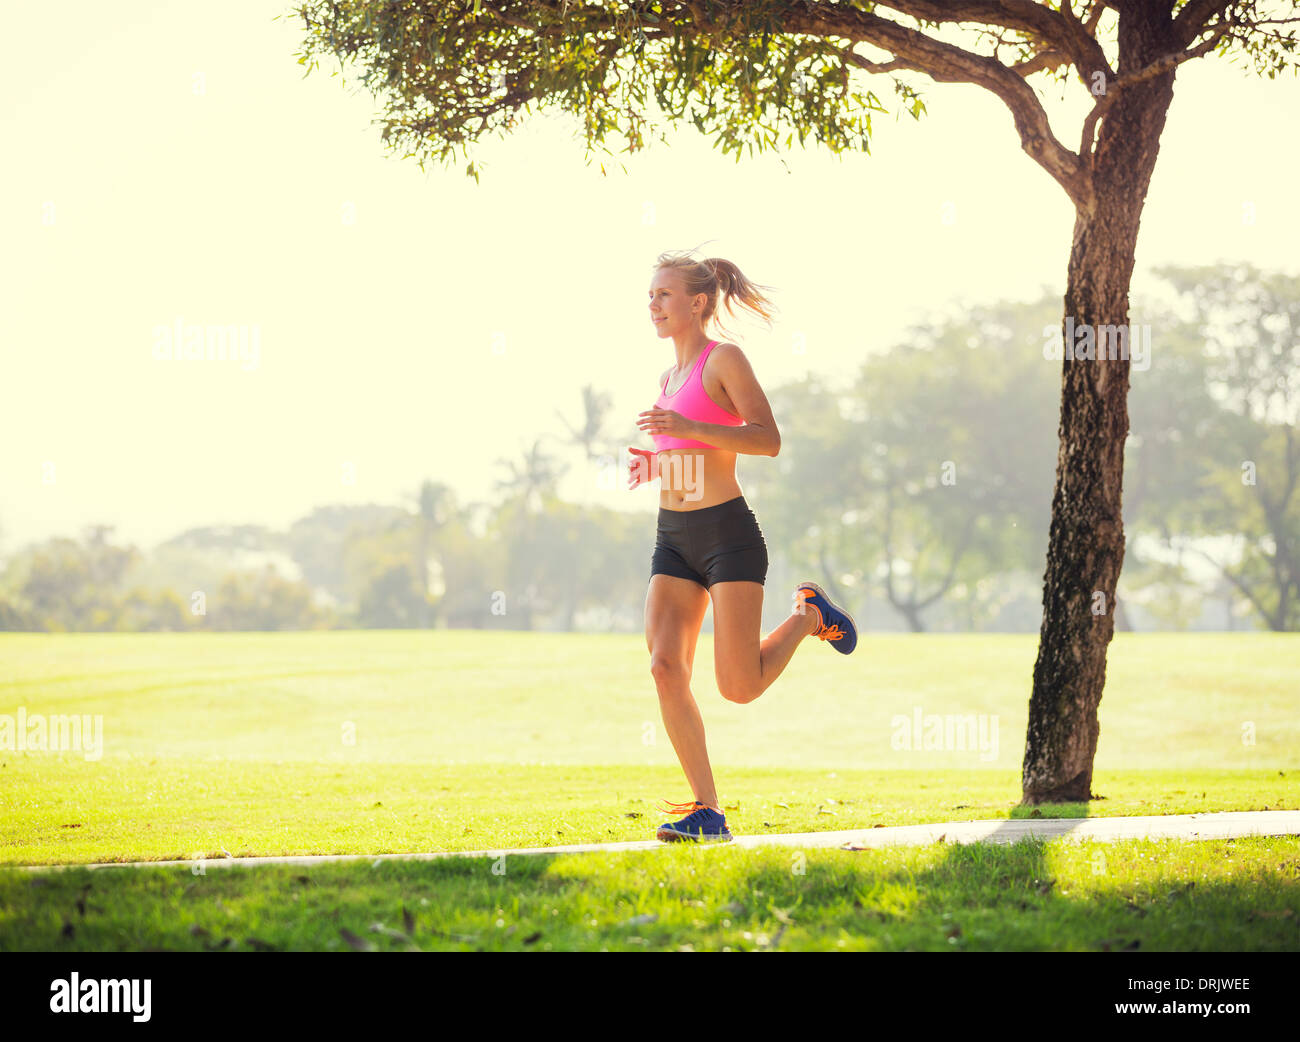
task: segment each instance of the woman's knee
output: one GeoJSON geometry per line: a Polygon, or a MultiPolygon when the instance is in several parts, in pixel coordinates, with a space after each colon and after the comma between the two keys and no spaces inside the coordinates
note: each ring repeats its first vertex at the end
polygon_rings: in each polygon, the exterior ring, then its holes
{"type": "Polygon", "coordinates": [[[690,667],[682,656],[651,652],[650,671],[660,692],[675,691],[688,686],[690,677],[690,667]]]}
{"type": "Polygon", "coordinates": [[[762,691],[758,684],[752,679],[747,680],[739,677],[717,675],[717,684],[719,692],[725,700],[739,704],[747,704],[758,698],[762,691]]]}

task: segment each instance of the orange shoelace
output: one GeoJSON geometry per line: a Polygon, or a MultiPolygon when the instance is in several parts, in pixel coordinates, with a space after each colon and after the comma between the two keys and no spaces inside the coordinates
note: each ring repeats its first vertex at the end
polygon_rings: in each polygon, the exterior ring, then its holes
{"type": "Polygon", "coordinates": [[[845,636],[845,631],[841,630],[836,623],[827,625],[824,620],[824,616],[818,606],[810,601],[811,597],[815,595],[815,591],[804,587],[799,592],[806,608],[811,608],[818,613],[819,627],[812,634],[823,640],[838,640],[845,636]]]}
{"type": "Polygon", "coordinates": [[[664,800],[660,801],[666,805],[665,813],[675,815],[688,815],[698,809],[707,806],[698,801],[693,801],[686,803],[677,804],[664,800]]]}

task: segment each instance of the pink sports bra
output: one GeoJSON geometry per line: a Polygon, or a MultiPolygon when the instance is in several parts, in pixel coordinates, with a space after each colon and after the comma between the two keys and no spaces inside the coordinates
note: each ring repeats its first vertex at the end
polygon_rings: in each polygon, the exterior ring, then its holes
{"type": "MultiPolygon", "coordinates": [[[[702,371],[707,358],[718,342],[711,340],[701,353],[685,383],[676,391],[670,394],[666,390],[670,377],[666,378],[660,394],[655,404],[657,408],[672,409],[688,419],[728,426],[744,426],[744,419],[729,412],[713,401],[705,391],[702,381],[702,371]]],[[[717,448],[706,442],[655,434],[651,435],[656,445],[656,451],[681,448],[717,448]]]]}

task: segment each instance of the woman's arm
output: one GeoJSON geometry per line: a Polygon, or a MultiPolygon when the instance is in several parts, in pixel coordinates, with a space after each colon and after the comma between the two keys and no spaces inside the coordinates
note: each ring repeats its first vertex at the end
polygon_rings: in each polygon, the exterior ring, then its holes
{"type": "Polygon", "coordinates": [[[717,360],[716,371],[722,386],[746,424],[736,427],[690,420],[671,410],[653,409],[642,413],[637,426],[648,432],[702,441],[718,448],[742,454],[777,456],[781,443],[781,438],[768,401],[746,357],[738,346],[723,343],[713,350],[709,361],[717,360]]]}

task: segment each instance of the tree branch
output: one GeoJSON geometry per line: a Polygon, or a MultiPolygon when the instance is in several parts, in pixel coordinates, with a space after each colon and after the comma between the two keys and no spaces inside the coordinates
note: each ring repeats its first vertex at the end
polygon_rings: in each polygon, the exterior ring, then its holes
{"type": "Polygon", "coordinates": [[[1226,22],[1215,28],[1214,33],[1191,50],[1179,51],[1163,55],[1136,72],[1124,75],[1107,84],[1105,96],[1097,103],[1084,120],[1079,149],[1079,155],[1090,158],[1092,154],[1096,123],[1113,104],[1118,95],[1136,85],[1171,71],[1184,62],[1213,50],[1222,36],[1232,28],[1232,23],[1226,22]]]}
{"type": "MultiPolygon", "coordinates": [[[[920,20],[941,23],[974,22],[1016,30],[1028,37],[1045,42],[1049,47],[1066,53],[1084,77],[1094,71],[1111,71],[1104,52],[1089,30],[1068,12],[1068,5],[1059,13],[1037,0],[1002,0],[998,2],[934,2],[930,0],[886,0],[879,4],[920,20]]],[[[1093,29],[1101,13],[1098,9],[1089,17],[1093,29]]]]}
{"type": "MultiPolygon", "coordinates": [[[[844,54],[846,60],[870,71],[879,71],[885,67],[922,72],[938,82],[966,82],[981,86],[998,96],[1009,108],[1024,151],[1058,181],[1078,207],[1091,207],[1091,185],[1080,157],[1058,142],[1035,92],[1019,74],[999,61],[942,42],[871,13],[837,7],[831,10],[815,5],[805,9],[792,9],[782,23],[785,31],[826,37],[843,35],[853,43],[866,42],[892,53],[891,62],[873,63],[854,54],[851,46],[844,54]]],[[[991,8],[999,5],[958,3],[943,8],[945,21],[953,21],[952,12],[991,8]]],[[[891,6],[919,10],[931,8],[931,4],[898,3],[891,6]]],[[[1037,3],[1026,5],[1045,12],[1037,3]]]]}
{"type": "Polygon", "coordinates": [[[1039,53],[1030,59],[1012,67],[1015,72],[1024,78],[1038,71],[1053,70],[1070,63],[1069,57],[1062,52],[1050,49],[1039,53]]]}
{"type": "Polygon", "coordinates": [[[967,526],[960,544],[953,552],[949,568],[938,588],[918,605],[918,609],[924,609],[937,600],[950,589],[954,581],[957,568],[960,560],[963,556],[971,540],[973,532],[973,526],[967,526]]]}
{"type": "Polygon", "coordinates": [[[1268,612],[1256,598],[1253,591],[1239,578],[1228,570],[1227,566],[1200,548],[1193,546],[1189,542],[1188,547],[1193,549],[1221,571],[1223,575],[1246,596],[1252,605],[1260,614],[1268,625],[1272,625],[1273,621],[1268,612]]]}
{"type": "Polygon", "coordinates": [[[1187,47],[1204,28],[1211,18],[1226,11],[1232,4],[1232,0],[1190,0],[1173,20],[1172,29],[1173,37],[1181,47],[1187,47]]]}

